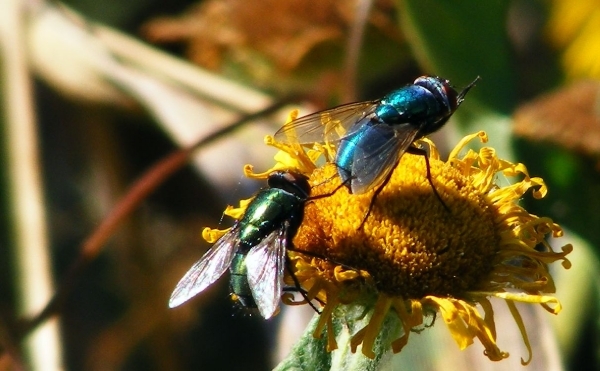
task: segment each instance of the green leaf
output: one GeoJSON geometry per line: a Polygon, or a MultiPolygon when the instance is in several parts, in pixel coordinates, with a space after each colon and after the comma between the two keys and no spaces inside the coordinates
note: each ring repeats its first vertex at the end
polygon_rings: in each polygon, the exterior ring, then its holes
{"type": "Polygon", "coordinates": [[[314,339],[313,334],[320,318],[318,314],[313,318],[302,337],[292,350],[289,356],[276,367],[275,371],[304,370],[318,370],[322,371],[329,370],[363,371],[392,370],[391,363],[392,358],[391,343],[399,337],[401,332],[401,325],[397,315],[394,311],[389,311],[386,315],[373,348],[375,359],[371,359],[362,354],[360,345],[355,353],[351,352],[351,337],[368,324],[373,313],[372,308],[365,314],[366,308],[362,305],[354,304],[352,305],[340,305],[332,316],[333,328],[338,348],[330,353],[326,351],[328,329],[324,330],[320,339],[314,339]]]}
{"type": "Polygon", "coordinates": [[[492,0],[480,1],[476,0],[462,1],[427,0],[397,0],[398,9],[400,16],[400,25],[410,43],[417,60],[427,72],[448,78],[458,86],[467,84],[479,75],[482,79],[475,89],[469,93],[469,100],[474,100],[498,112],[506,114],[513,109],[515,98],[515,78],[511,64],[512,55],[507,38],[506,17],[509,1],[492,0]]]}
{"type": "Polygon", "coordinates": [[[300,339],[296,344],[287,358],[282,361],[274,370],[279,371],[304,370],[327,370],[331,369],[331,353],[326,351],[327,341],[325,335],[318,339],[314,338],[313,335],[319,320],[319,315],[315,315],[311,321],[300,339]]]}

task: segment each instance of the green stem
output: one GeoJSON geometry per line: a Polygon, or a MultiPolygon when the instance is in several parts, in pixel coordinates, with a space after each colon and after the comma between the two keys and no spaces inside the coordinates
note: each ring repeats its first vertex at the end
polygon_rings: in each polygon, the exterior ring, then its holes
{"type": "Polygon", "coordinates": [[[353,335],[368,324],[373,313],[371,307],[365,316],[366,307],[362,305],[342,305],[335,310],[332,316],[333,328],[338,348],[331,352],[326,352],[327,338],[325,331],[332,330],[328,327],[318,340],[314,338],[313,334],[320,318],[318,314],[312,319],[303,335],[287,357],[274,369],[278,371],[299,370],[329,370],[370,371],[391,369],[392,354],[391,349],[391,343],[398,338],[401,332],[401,325],[396,314],[391,310],[386,315],[373,348],[375,358],[371,359],[362,354],[360,346],[353,354],[350,343],[353,335]]]}

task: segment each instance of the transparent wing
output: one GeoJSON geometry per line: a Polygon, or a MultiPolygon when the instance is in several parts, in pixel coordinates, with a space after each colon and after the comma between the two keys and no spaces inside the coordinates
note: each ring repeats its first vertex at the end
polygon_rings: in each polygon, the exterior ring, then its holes
{"type": "Polygon", "coordinates": [[[334,108],[318,112],[301,117],[286,124],[275,133],[274,138],[278,141],[283,142],[305,144],[331,142],[335,142],[351,133],[350,129],[354,123],[373,113],[379,101],[375,100],[345,104],[334,108]]]}
{"type": "Polygon", "coordinates": [[[190,268],[176,286],[169,300],[169,307],[173,308],[182,304],[205,289],[219,278],[230,266],[235,253],[238,247],[238,229],[235,225],[231,230],[218,240],[208,252],[190,268]]]}
{"type": "Polygon", "coordinates": [[[256,246],[251,249],[247,255],[246,260],[246,265],[248,273],[248,281],[254,298],[261,314],[265,319],[269,319],[276,312],[281,298],[282,286],[282,281],[284,272],[285,256],[286,251],[285,246],[285,231],[280,229],[273,232],[264,239],[256,246]]]}
{"type": "MultiPolygon", "coordinates": [[[[418,125],[408,124],[399,124],[391,126],[383,124],[374,127],[381,135],[389,138],[382,143],[377,143],[377,145],[361,145],[357,146],[354,154],[351,171],[352,177],[350,185],[353,194],[360,194],[365,192],[380,185],[395,167],[398,160],[414,141],[418,132],[418,125]]],[[[369,136],[364,137],[368,140],[369,136]]]]}

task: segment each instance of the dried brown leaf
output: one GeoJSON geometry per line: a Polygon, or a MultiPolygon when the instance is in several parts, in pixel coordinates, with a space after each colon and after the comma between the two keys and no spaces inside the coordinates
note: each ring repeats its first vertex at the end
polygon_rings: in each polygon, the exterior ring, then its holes
{"type": "Polygon", "coordinates": [[[533,141],[543,141],[555,144],[567,149],[575,151],[594,158],[600,158],[600,81],[583,81],[552,93],[544,95],[520,107],[514,114],[513,126],[515,134],[533,141]]]}

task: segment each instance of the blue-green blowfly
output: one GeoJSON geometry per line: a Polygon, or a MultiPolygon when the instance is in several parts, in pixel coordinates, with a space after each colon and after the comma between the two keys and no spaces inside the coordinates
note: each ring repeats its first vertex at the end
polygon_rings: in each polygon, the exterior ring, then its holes
{"type": "Polygon", "coordinates": [[[300,173],[277,171],[270,174],[268,178],[268,187],[258,192],[247,208],[245,213],[226,234],[221,237],[205,255],[192,266],[176,286],[170,298],[169,307],[177,307],[204,290],[224,274],[228,268],[231,273],[230,287],[234,298],[246,309],[257,309],[264,319],[271,318],[277,311],[281,297],[286,253],[304,216],[304,207],[309,198],[311,188],[306,177],[300,173]]]}
{"type": "Polygon", "coordinates": [[[362,194],[378,186],[373,199],[380,192],[404,153],[408,152],[425,156],[427,163],[428,179],[438,197],[429,172],[427,153],[414,145],[415,141],[440,129],[462,103],[466,94],[477,83],[478,77],[459,93],[446,80],[438,77],[423,76],[418,78],[411,84],[391,92],[380,99],[369,101],[351,103],[311,114],[292,121],[276,132],[275,137],[278,141],[290,141],[308,145],[317,142],[337,143],[337,151],[335,161],[340,178],[354,194],[362,194]]]}

